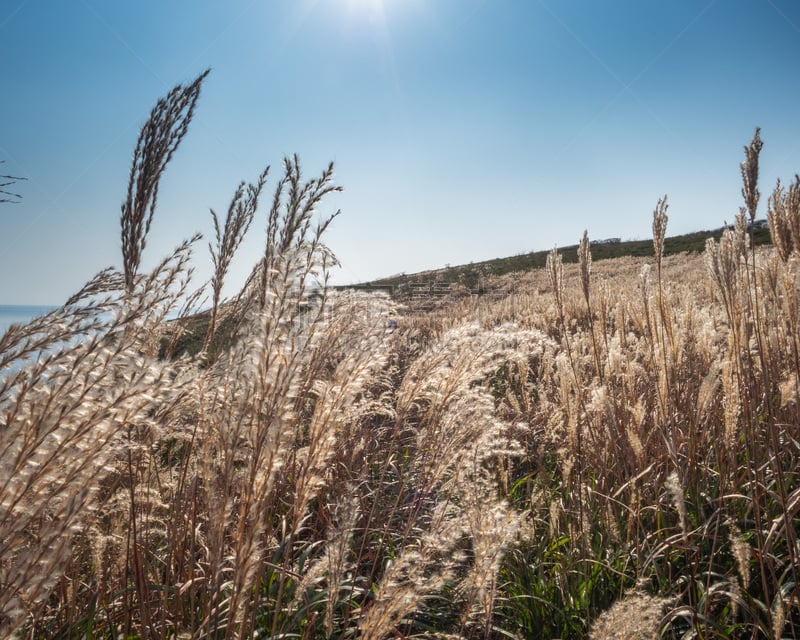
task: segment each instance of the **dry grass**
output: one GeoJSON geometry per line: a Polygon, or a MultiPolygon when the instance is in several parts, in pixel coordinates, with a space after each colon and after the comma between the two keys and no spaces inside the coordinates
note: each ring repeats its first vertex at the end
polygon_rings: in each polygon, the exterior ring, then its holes
{"type": "Polygon", "coordinates": [[[751,249],[745,216],[755,217],[760,135],[745,149],[743,207],[734,227],[701,255],[663,256],[667,198],[654,211],[655,260],[625,259],[592,263],[588,234],[580,241],[578,265],[564,265],[555,250],[544,270],[495,280],[493,297],[457,299],[425,314],[397,308],[386,296],[334,292],[325,285],[335,259],[321,239],[332,218],[315,214],[334,186],[332,166],[310,181],[303,180],[297,158],[286,159],[269,208],[264,253],[237,296],[220,297],[229,263],[258,212],[268,172],[236,189],[224,223],[215,215],[210,318],[197,355],[163,359],[179,325],[165,320],[191,300],[189,260],[196,238],[181,245],[149,274],[139,271],[157,196],[158,180],[187,130],[204,75],[161,100],[139,138],[122,218],[123,269],[103,271],[61,308],[0,336],[0,635],[38,638],[519,637],[794,637],[798,634],[797,524],[800,508],[798,406],[800,379],[800,221],[798,180],[786,191],[779,183],[768,203],[775,249],[751,249]]]}

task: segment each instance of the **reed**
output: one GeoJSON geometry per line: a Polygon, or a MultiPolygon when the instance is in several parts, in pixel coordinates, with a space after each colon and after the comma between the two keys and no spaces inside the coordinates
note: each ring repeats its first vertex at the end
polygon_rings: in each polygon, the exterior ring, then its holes
{"type": "Polygon", "coordinates": [[[587,232],[578,244],[578,264],[567,265],[555,249],[542,270],[485,280],[486,296],[453,298],[426,312],[402,307],[385,295],[334,291],[327,282],[336,260],[323,238],[336,215],[318,211],[337,187],[332,164],[311,180],[303,178],[298,157],[287,158],[268,199],[268,170],[236,188],[224,220],[214,213],[208,319],[166,320],[206,292],[192,284],[191,260],[198,236],[185,241],[148,273],[141,266],[162,175],[190,125],[206,73],[159,100],[137,142],[122,218],[122,268],[102,271],[59,309],[0,335],[0,630],[3,637],[214,638],[296,637],[785,638],[800,634],[796,532],[800,510],[800,445],[796,434],[800,380],[799,181],[775,188],[766,205],[775,247],[755,248],[747,228],[758,210],[759,130],[745,151],[742,210],[719,241],[709,241],[703,254],[664,255],[667,197],[653,211],[654,257],[593,261],[587,232]],[[222,298],[229,265],[266,201],[264,250],[237,294],[222,298]],[[179,334],[195,331],[197,354],[177,348],[179,334]]]}

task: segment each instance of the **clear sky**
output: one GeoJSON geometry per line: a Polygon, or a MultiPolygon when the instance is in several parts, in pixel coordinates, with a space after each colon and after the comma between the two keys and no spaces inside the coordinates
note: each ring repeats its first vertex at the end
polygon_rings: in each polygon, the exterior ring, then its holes
{"type": "MultiPolygon", "coordinates": [[[[344,192],[328,199],[322,212],[342,210],[326,239],[343,264],[334,281],[348,283],[577,243],[585,228],[592,238],[647,238],[658,197],[670,195],[668,235],[722,226],[733,218],[740,204],[739,164],[756,125],[763,129],[761,218],[765,215],[766,195],[780,176],[787,183],[800,169],[800,4],[797,0],[243,0],[204,2],[190,0],[0,0],[0,161],[0,172],[28,178],[14,187],[24,198],[17,204],[0,204],[0,304],[57,304],[102,268],[120,264],[119,213],[137,134],[158,97],[210,67],[193,125],[165,175],[147,254],[150,265],[197,230],[211,238],[210,206],[222,215],[239,180],[253,180],[267,163],[278,169],[284,155],[298,152],[307,177],[318,174],[332,159],[344,192]]],[[[238,284],[257,258],[266,222],[264,214],[256,222],[231,278],[238,284]]],[[[209,276],[206,241],[197,246],[199,278],[209,276]]]]}

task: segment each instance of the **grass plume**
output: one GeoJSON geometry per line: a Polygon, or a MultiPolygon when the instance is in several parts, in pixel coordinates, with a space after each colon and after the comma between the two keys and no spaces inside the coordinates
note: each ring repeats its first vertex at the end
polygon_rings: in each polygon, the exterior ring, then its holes
{"type": "Polygon", "coordinates": [[[138,140],[122,215],[122,268],[102,270],[60,308],[0,335],[0,634],[7,638],[388,638],[393,637],[524,638],[780,638],[800,635],[796,533],[800,511],[800,445],[797,437],[800,366],[799,181],[775,188],[767,206],[775,247],[756,247],[749,227],[758,205],[758,129],[742,164],[744,205],[734,224],[700,254],[667,255],[667,197],[653,211],[653,255],[593,261],[594,246],[585,231],[571,265],[554,248],[542,270],[481,280],[488,296],[452,296],[428,310],[402,306],[385,294],[335,290],[327,284],[336,259],[323,239],[336,214],[319,211],[338,187],[332,165],[306,180],[296,156],[286,158],[268,199],[268,170],[236,189],[224,220],[212,211],[210,310],[189,318],[179,312],[196,299],[191,262],[198,235],[183,242],[148,273],[141,266],[162,175],[188,130],[205,74],[159,100],[138,140]],[[236,294],[222,299],[231,262],[260,215],[265,217],[263,250],[236,294]]]}

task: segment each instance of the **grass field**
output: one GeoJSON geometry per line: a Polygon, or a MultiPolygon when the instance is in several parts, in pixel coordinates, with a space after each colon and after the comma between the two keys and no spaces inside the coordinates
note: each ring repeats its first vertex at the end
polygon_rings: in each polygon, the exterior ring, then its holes
{"type": "MultiPolygon", "coordinates": [[[[545,250],[463,265],[453,266],[411,274],[401,274],[353,286],[345,286],[341,289],[354,288],[360,290],[387,290],[400,299],[406,298],[415,284],[441,284],[454,285],[479,295],[485,293],[496,285],[496,277],[544,268],[550,252],[545,250]]],[[[654,248],[652,240],[626,240],[592,243],[592,256],[594,261],[626,257],[654,257],[654,248]]],[[[685,253],[703,253],[708,239],[720,240],[725,228],[713,229],[664,238],[663,256],[685,253]]],[[[565,264],[577,263],[579,244],[557,248],[565,264]]],[[[772,243],[768,228],[753,228],[751,239],[754,246],[772,243]]]]}
{"type": "Polygon", "coordinates": [[[335,290],[325,284],[334,258],[322,241],[330,219],[318,219],[314,209],[334,189],[331,167],[303,182],[296,157],[286,160],[267,207],[265,250],[238,296],[220,298],[229,263],[259,209],[269,172],[237,189],[225,219],[216,219],[207,316],[169,323],[165,319],[195,303],[188,262],[197,239],[187,241],[150,273],[139,269],[160,176],[186,131],[202,86],[203,76],[159,101],[140,137],[122,216],[123,269],[100,273],[62,307],[0,336],[0,436],[0,635],[40,638],[793,638],[800,634],[798,515],[800,504],[798,409],[800,374],[800,180],[774,191],[767,202],[773,246],[755,247],[748,229],[757,207],[758,132],[747,148],[742,170],[744,207],[734,226],[693,252],[666,256],[667,203],[659,200],[653,215],[652,255],[595,261],[587,235],[576,247],[573,265],[554,249],[539,269],[491,278],[492,295],[453,297],[427,311],[401,305],[386,294],[335,290]]]}

